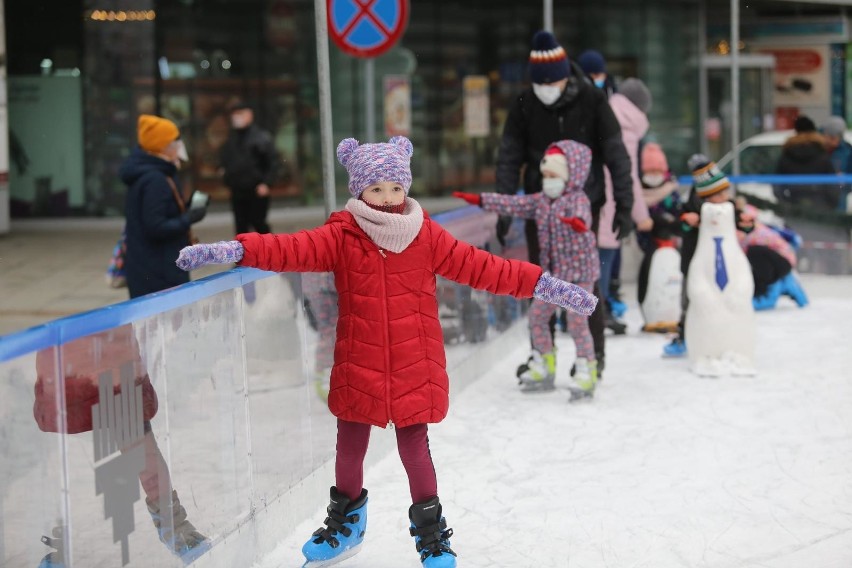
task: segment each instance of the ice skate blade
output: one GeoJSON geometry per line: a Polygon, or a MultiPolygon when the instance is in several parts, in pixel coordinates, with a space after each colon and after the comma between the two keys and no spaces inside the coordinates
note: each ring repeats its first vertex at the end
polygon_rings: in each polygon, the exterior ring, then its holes
{"type": "Polygon", "coordinates": [[[364,542],[362,542],[357,545],[345,551],[336,557],[326,560],[322,560],[312,561],[308,560],[303,564],[301,568],[320,568],[335,565],[353,556],[359,552],[364,542]]]}
{"type": "Polygon", "coordinates": [[[519,383],[521,392],[526,394],[539,393],[553,392],[556,388],[553,381],[527,381],[521,380],[519,383]]]}
{"type": "Polygon", "coordinates": [[[570,396],[568,402],[572,404],[576,403],[585,402],[591,402],[594,397],[594,390],[590,391],[585,391],[581,389],[577,388],[568,388],[570,396]]]}

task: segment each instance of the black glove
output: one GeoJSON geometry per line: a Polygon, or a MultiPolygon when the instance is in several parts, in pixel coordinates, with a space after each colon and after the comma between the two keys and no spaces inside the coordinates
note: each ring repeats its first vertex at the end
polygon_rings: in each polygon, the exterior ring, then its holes
{"type": "Polygon", "coordinates": [[[189,224],[194,224],[202,220],[206,216],[207,208],[205,207],[198,208],[192,208],[187,211],[184,215],[189,224]]]}
{"type": "Polygon", "coordinates": [[[512,216],[499,216],[496,225],[496,236],[501,245],[505,247],[506,245],[505,241],[505,237],[509,230],[511,226],[513,218],[512,216]]]}
{"type": "Polygon", "coordinates": [[[633,229],[633,223],[630,209],[622,209],[617,207],[613,218],[612,229],[616,234],[618,240],[623,240],[630,234],[633,229]]]}

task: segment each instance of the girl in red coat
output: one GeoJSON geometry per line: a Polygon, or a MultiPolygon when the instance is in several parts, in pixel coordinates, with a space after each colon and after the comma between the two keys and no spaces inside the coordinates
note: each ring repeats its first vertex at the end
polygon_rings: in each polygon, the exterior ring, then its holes
{"type": "Polygon", "coordinates": [[[293,234],[239,234],[234,241],[189,246],[182,250],[176,264],[187,271],[209,263],[232,263],[273,271],[333,272],[338,296],[339,317],[328,401],[330,410],[338,419],[337,453],[335,467],[336,484],[332,487],[325,525],[316,531],[303,547],[307,566],[328,565],[356,553],[362,542],[366,523],[367,492],[363,487],[363,463],[372,426],[396,427],[399,454],[408,475],[413,505],[409,508],[410,530],[425,568],[440,568],[457,566],[449,540],[452,533],[441,513],[435,470],[429,452],[427,424],[440,422],[447,414],[449,389],[442,332],[438,316],[435,275],[496,294],[509,294],[521,298],[536,297],[589,316],[597,300],[583,289],[551,276],[534,264],[497,257],[458,240],[429,218],[414,199],[407,196],[412,180],[409,161],[414,149],[407,138],[398,136],[385,143],[359,145],[353,138],[341,141],[336,155],[349,174],[350,199],[342,212],[334,212],[322,227],[293,234]]]}

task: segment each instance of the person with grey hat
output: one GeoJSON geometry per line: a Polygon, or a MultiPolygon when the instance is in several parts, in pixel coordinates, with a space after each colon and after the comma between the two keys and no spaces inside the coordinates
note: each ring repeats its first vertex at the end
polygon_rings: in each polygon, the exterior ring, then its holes
{"type": "MultiPolygon", "coordinates": [[[[846,121],[842,116],[830,116],[822,125],[820,129],[825,140],[825,146],[830,155],[830,159],[837,173],[847,175],[852,175],[852,145],[844,139],[847,128],[846,121]]],[[[842,211],[847,211],[848,196],[852,190],[849,184],[842,185],[837,207],[842,211]]]]}
{"type": "Polygon", "coordinates": [[[821,125],[820,130],[825,140],[825,146],[830,154],[831,161],[838,173],[847,174],[852,174],[852,145],[844,139],[844,135],[847,129],[847,124],[843,117],[834,115],[830,117],[821,125]]]}

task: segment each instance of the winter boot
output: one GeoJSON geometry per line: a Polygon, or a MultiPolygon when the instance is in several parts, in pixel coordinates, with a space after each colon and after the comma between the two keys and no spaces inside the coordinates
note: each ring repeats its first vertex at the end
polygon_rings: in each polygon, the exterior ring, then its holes
{"type": "Polygon", "coordinates": [[[330,490],[330,503],[327,509],[328,516],[324,522],[324,526],[316,530],[311,537],[302,547],[302,552],[306,559],[303,568],[315,568],[332,565],[352,556],[359,552],[364,538],[367,520],[367,490],[363,488],[359,497],[354,501],[339,493],[336,487],[332,486],[330,490]]]}
{"type": "Polygon", "coordinates": [[[415,538],[416,549],[420,556],[421,562],[424,568],[456,568],[456,554],[450,547],[449,539],[453,533],[452,529],[448,529],[446,520],[442,515],[442,507],[437,496],[427,502],[412,505],[409,510],[409,518],[411,522],[410,534],[415,538]]]}
{"type": "Polygon", "coordinates": [[[518,369],[517,374],[522,392],[536,392],[549,391],[555,388],[554,384],[556,367],[555,352],[542,354],[534,349],[526,365],[521,365],[518,369]]]}
{"type": "Polygon", "coordinates": [[[679,337],[675,337],[670,343],[664,346],[663,353],[663,357],[668,358],[677,358],[686,356],[687,353],[685,341],[679,337]]]}
{"type": "Polygon", "coordinates": [[[571,394],[571,401],[582,399],[587,399],[592,397],[597,383],[597,362],[593,360],[590,361],[585,358],[578,358],[575,362],[575,374],[573,378],[574,384],[568,387],[571,394]]]}
{"type": "Polygon", "coordinates": [[[753,307],[755,311],[761,311],[775,308],[777,302],[782,292],[782,285],[781,281],[776,281],[769,285],[766,293],[761,296],[754,297],[752,301],[753,307]]]}
{"type": "Polygon", "coordinates": [[[616,335],[625,335],[627,330],[627,325],[616,317],[613,312],[607,310],[605,314],[605,328],[609,329],[616,335]]]}
{"type": "Polygon", "coordinates": [[[159,502],[146,498],[146,504],[155,526],[158,531],[160,541],[174,554],[179,557],[187,564],[193,561],[209,549],[211,545],[209,539],[200,533],[196,529],[187,519],[187,514],[185,509],[180,503],[177,493],[173,490],[171,494],[170,511],[161,511],[159,502]]]}
{"type": "Polygon", "coordinates": [[[65,568],[63,532],[63,527],[55,527],[52,531],[52,537],[42,536],[41,539],[42,543],[56,550],[47,554],[41,561],[38,568],[65,568]]]}
{"type": "Polygon", "coordinates": [[[799,307],[804,307],[808,305],[808,299],[800,283],[794,274],[790,271],[785,277],[780,280],[781,289],[781,293],[789,296],[796,302],[799,307]]]}

